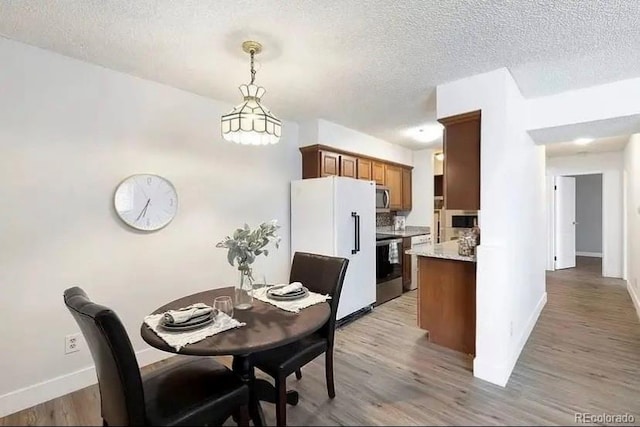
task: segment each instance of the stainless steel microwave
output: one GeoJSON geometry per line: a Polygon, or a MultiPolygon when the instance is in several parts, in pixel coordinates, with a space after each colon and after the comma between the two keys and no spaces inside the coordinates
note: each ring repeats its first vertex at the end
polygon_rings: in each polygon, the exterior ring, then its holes
{"type": "Polygon", "coordinates": [[[376,188],[376,213],[386,212],[390,212],[390,205],[389,188],[387,187],[377,185],[376,188]]]}

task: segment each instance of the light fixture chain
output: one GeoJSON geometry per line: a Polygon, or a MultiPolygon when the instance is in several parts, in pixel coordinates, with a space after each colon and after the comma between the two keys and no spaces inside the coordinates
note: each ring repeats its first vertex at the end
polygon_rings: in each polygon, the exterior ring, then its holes
{"type": "Polygon", "coordinates": [[[254,68],[254,60],[255,50],[253,49],[252,48],[250,52],[251,64],[251,84],[253,84],[255,80],[255,76],[256,72],[254,68]]]}

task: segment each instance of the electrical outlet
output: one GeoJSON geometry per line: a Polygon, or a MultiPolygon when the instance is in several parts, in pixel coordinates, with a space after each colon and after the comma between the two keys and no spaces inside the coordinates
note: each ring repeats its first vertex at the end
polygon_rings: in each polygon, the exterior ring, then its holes
{"type": "Polygon", "coordinates": [[[75,333],[77,334],[73,334],[65,336],[65,354],[68,354],[80,351],[80,338],[81,334],[79,333],[75,333]]]}

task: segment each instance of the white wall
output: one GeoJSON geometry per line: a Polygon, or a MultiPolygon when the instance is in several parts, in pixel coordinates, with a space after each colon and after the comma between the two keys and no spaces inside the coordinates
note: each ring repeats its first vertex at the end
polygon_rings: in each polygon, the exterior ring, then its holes
{"type": "Polygon", "coordinates": [[[624,168],[626,175],[627,188],[626,189],[626,210],[627,227],[626,234],[628,238],[626,239],[627,255],[627,267],[628,289],[640,317],[640,242],[637,240],[640,235],[640,134],[634,134],[630,139],[624,152],[624,168]]]}
{"type": "Polygon", "coordinates": [[[434,150],[430,149],[426,149],[413,152],[413,162],[414,168],[412,172],[412,210],[407,213],[407,217],[406,224],[416,226],[431,226],[433,231],[434,191],[433,158],[434,150]]]}
{"type": "Polygon", "coordinates": [[[0,284],[2,288],[0,334],[3,343],[0,355],[0,416],[96,382],[88,349],[64,356],[64,336],[79,330],[62,302],[63,289],[80,284],[93,299],[113,308],[120,316],[142,363],[167,356],[144,345],[138,331],[144,315],[176,297],[216,287],[233,285],[237,279],[235,270],[226,263],[226,253],[214,244],[242,222],[254,225],[263,220],[277,219],[282,226],[283,246],[258,264],[273,281],[287,279],[289,266],[289,181],[301,177],[296,124],[284,122],[282,142],[270,147],[246,147],[224,142],[220,136],[220,116],[232,106],[0,38],[0,198],[2,205],[0,212],[0,284]],[[115,187],[124,177],[141,172],[157,173],[173,181],[178,193],[180,210],[168,228],[150,234],[136,233],[120,222],[114,214],[112,199],[115,187]]]}
{"type": "Polygon", "coordinates": [[[576,182],[576,249],[577,255],[592,256],[602,256],[602,213],[603,209],[602,200],[602,174],[591,174],[589,175],[581,175],[575,176],[576,182]]]}
{"type": "Polygon", "coordinates": [[[478,248],[476,291],[476,356],[474,362],[474,375],[499,385],[505,385],[546,300],[544,269],[544,241],[538,237],[544,233],[544,149],[535,145],[526,131],[526,104],[509,72],[505,68],[438,86],[437,91],[437,116],[441,118],[476,110],[482,109],[481,138],[481,210],[480,214],[481,244],[478,248]]]}
{"type": "MultiPolygon", "coordinates": [[[[553,95],[530,99],[527,103],[527,129],[535,129],[561,127],[576,123],[599,122],[618,119],[627,116],[640,115],[640,77],[587,88],[565,92],[553,95]]],[[[601,127],[606,123],[600,123],[601,127]]],[[[593,137],[606,135],[594,135],[593,137]]]]}
{"type": "Polygon", "coordinates": [[[322,144],[343,150],[391,161],[411,166],[413,159],[413,151],[405,147],[389,143],[385,141],[374,137],[323,119],[305,121],[300,124],[300,133],[301,137],[299,142],[300,146],[306,146],[316,144],[322,144]]]}
{"type": "MultiPolygon", "coordinates": [[[[582,155],[547,158],[547,175],[551,178],[555,176],[581,175],[602,173],[603,179],[603,267],[603,277],[623,277],[623,223],[622,204],[623,186],[622,182],[623,160],[623,152],[610,152],[608,153],[597,153],[582,155]]],[[[548,238],[547,269],[553,270],[553,230],[551,226],[548,230],[548,238]]],[[[551,185],[547,192],[547,206],[554,206],[553,190],[551,185]]],[[[553,222],[552,217],[548,217],[546,221],[553,222]]],[[[552,214],[553,210],[549,208],[548,215],[552,214]]]]}

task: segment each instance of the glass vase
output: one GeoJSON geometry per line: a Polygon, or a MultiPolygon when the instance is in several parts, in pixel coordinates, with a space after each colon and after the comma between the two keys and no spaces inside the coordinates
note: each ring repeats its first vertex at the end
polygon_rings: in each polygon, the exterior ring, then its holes
{"type": "Polygon", "coordinates": [[[249,271],[240,271],[239,278],[238,282],[236,282],[235,293],[235,301],[234,308],[240,310],[246,310],[252,308],[253,304],[253,285],[249,271]]]}

